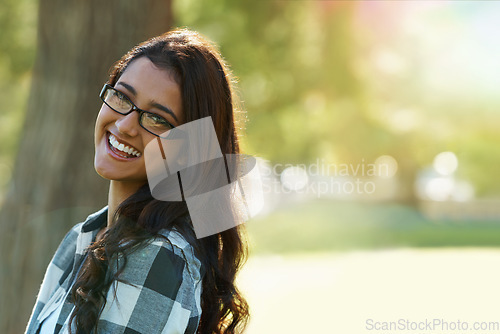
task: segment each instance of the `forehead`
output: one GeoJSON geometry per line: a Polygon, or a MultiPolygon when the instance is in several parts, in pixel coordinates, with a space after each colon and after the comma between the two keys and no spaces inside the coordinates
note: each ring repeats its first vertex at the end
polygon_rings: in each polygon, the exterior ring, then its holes
{"type": "Polygon", "coordinates": [[[117,82],[124,81],[133,81],[144,86],[153,87],[161,86],[165,88],[173,86],[179,86],[175,79],[176,79],[173,71],[166,69],[158,68],[153,62],[144,56],[133,60],[130,62],[120,77],[117,82]]]}
{"type": "Polygon", "coordinates": [[[164,105],[173,110],[176,114],[181,112],[181,92],[179,84],[177,83],[173,72],[166,69],[161,69],[157,67],[146,57],[141,57],[132,61],[125,70],[118,80],[115,86],[119,87],[121,82],[125,83],[130,86],[135,90],[136,95],[133,96],[137,103],[152,104],[152,102],[164,105]]]}

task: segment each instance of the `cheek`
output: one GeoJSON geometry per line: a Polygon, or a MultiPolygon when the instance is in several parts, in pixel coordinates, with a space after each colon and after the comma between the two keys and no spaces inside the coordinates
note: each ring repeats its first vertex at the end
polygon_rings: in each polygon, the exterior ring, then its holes
{"type": "Polygon", "coordinates": [[[110,123],[109,122],[109,113],[105,110],[107,109],[105,105],[103,105],[100,110],[97,116],[95,124],[94,133],[94,143],[96,147],[100,144],[99,143],[105,134],[106,133],[105,128],[106,124],[110,123]]]}
{"type": "Polygon", "coordinates": [[[113,121],[114,112],[110,110],[107,106],[103,104],[97,116],[96,122],[95,125],[95,131],[96,137],[100,132],[104,131],[104,126],[106,126],[109,122],[113,121]]]}
{"type": "Polygon", "coordinates": [[[157,141],[157,137],[149,134],[150,133],[147,133],[143,135],[143,143],[144,147],[151,143],[153,141],[157,141]]]}

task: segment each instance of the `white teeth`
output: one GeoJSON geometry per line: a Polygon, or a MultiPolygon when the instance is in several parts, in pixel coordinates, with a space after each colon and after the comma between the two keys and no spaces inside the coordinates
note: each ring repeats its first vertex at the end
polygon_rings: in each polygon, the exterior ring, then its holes
{"type": "Polygon", "coordinates": [[[138,157],[142,155],[136,150],[131,147],[127,146],[122,143],[119,143],[117,139],[111,134],[110,133],[109,140],[110,144],[115,148],[120,151],[124,152],[128,154],[134,155],[138,157]]]}

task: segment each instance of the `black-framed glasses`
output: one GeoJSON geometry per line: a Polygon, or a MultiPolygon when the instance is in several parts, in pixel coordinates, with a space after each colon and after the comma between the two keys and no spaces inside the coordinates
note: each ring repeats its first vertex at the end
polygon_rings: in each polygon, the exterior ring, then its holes
{"type": "Polygon", "coordinates": [[[100,93],[100,97],[105,104],[114,111],[122,115],[127,115],[134,111],[139,112],[139,123],[142,128],[154,135],[162,138],[166,138],[165,132],[174,128],[174,126],[163,117],[159,115],[139,108],[123,93],[117,90],[109,84],[104,84],[104,85],[100,93]]]}

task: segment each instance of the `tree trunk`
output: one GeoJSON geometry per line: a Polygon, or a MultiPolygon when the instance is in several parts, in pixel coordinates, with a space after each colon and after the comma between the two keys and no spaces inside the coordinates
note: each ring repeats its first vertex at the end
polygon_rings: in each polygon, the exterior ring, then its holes
{"type": "Polygon", "coordinates": [[[67,0],[39,0],[38,49],[33,74],[31,92],[13,177],[0,216],[0,333],[23,333],[47,264],[65,233],[75,224],[81,221],[93,210],[105,206],[108,183],[96,174],[93,167],[93,141],[94,123],[101,104],[98,94],[102,85],[107,79],[108,69],[120,56],[134,45],[148,38],[168,30],[171,24],[171,0],[134,1],[130,0],[87,1],[67,0]]]}

